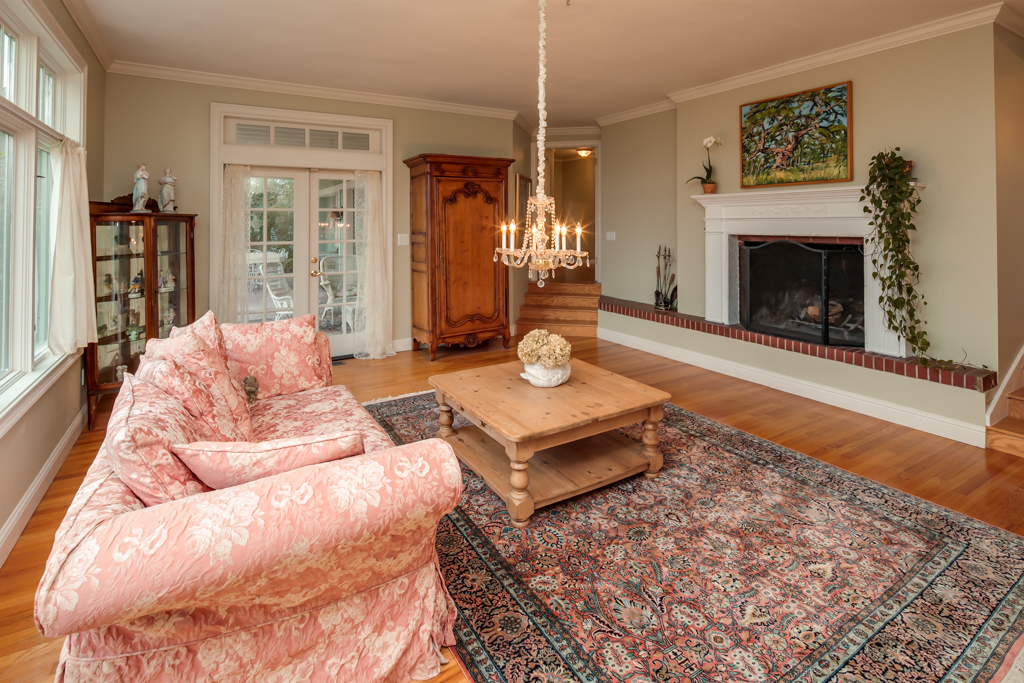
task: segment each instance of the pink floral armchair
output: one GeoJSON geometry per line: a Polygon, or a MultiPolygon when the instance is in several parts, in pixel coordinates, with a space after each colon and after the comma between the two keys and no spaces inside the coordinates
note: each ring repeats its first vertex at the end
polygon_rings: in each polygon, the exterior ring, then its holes
{"type": "Polygon", "coordinates": [[[289,471],[226,489],[210,491],[147,507],[115,473],[102,447],[58,531],[36,598],[35,615],[39,631],[50,637],[66,635],[56,681],[394,681],[423,680],[439,673],[440,646],[453,644],[454,608],[440,576],[434,542],[438,521],[458,503],[462,488],[460,468],[449,445],[437,439],[396,447],[344,387],[326,387],[262,400],[253,405],[253,424],[259,440],[290,433],[343,428],[364,430],[366,454],[289,471]]]}

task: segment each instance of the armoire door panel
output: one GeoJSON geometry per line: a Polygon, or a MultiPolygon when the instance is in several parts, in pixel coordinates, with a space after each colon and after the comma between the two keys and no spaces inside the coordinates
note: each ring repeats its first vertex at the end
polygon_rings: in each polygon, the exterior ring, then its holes
{"type": "Polygon", "coordinates": [[[493,258],[501,223],[500,209],[503,202],[492,194],[500,192],[502,184],[493,182],[481,183],[443,179],[438,182],[441,215],[439,223],[442,236],[439,247],[443,252],[442,318],[441,323],[444,329],[454,331],[471,330],[485,327],[502,317],[493,258]]]}

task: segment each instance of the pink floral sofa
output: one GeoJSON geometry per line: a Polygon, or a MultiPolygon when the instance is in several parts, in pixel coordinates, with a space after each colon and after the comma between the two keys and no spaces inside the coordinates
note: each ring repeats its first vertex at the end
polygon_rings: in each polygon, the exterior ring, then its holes
{"type": "MultiPolygon", "coordinates": [[[[198,480],[161,489],[174,499],[148,505],[125,481],[141,492],[165,479],[183,464],[163,451],[145,474],[132,473],[124,443],[125,423],[142,420],[145,430],[134,432],[138,450],[157,439],[202,441],[224,416],[197,418],[168,394],[129,374],[108,424],[107,437],[59,529],[36,596],[35,617],[40,632],[51,637],[66,635],[57,675],[57,682],[194,681],[404,681],[427,679],[439,673],[441,646],[453,644],[454,607],[443,584],[434,547],[437,523],[458,503],[462,484],[458,463],[448,444],[437,439],[396,447],[346,388],[331,385],[331,364],[325,337],[283,340],[254,326],[221,326],[232,386],[239,384],[239,373],[256,373],[262,397],[246,410],[256,442],[357,429],[366,453],[286,471],[215,491],[198,480]],[[312,368],[318,387],[295,392],[296,376],[312,368]]],[[[150,342],[146,357],[162,348],[150,342]]]]}

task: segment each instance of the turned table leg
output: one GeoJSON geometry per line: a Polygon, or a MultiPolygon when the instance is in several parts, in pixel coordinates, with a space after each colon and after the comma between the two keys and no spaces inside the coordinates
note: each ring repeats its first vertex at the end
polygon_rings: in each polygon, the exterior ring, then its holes
{"type": "Polygon", "coordinates": [[[454,420],[452,408],[446,403],[446,399],[444,395],[438,392],[436,396],[439,409],[439,420],[440,426],[437,435],[438,438],[444,438],[456,434],[456,430],[452,426],[454,420]]]}
{"type": "Polygon", "coordinates": [[[645,476],[649,478],[654,478],[658,476],[663,465],[663,457],[659,446],[658,421],[650,420],[645,420],[643,427],[643,454],[650,462],[649,469],[645,472],[645,476]]]}
{"type": "Polygon", "coordinates": [[[535,509],[534,498],[527,489],[529,485],[528,462],[511,461],[512,470],[510,476],[511,489],[507,506],[512,525],[518,528],[524,528],[529,524],[529,520],[535,509]]]}

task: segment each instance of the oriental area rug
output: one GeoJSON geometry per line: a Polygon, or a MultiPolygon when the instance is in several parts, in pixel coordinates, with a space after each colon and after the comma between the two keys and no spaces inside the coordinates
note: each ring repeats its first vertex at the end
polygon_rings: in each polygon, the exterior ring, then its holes
{"type": "MultiPolygon", "coordinates": [[[[1015,659],[1024,639],[1024,539],[668,404],[660,430],[665,467],[656,480],[638,476],[537,511],[525,530],[510,526],[504,503],[465,467],[465,493],[459,507],[442,522],[436,542],[444,577],[458,609],[456,653],[476,683],[649,682],[723,683],[756,681],[865,683],[930,681],[1004,683],[1024,681],[1015,659]]],[[[398,444],[432,437],[437,431],[437,407],[432,393],[366,406],[398,444]]],[[[639,424],[622,431],[640,443],[639,424]]]]}

